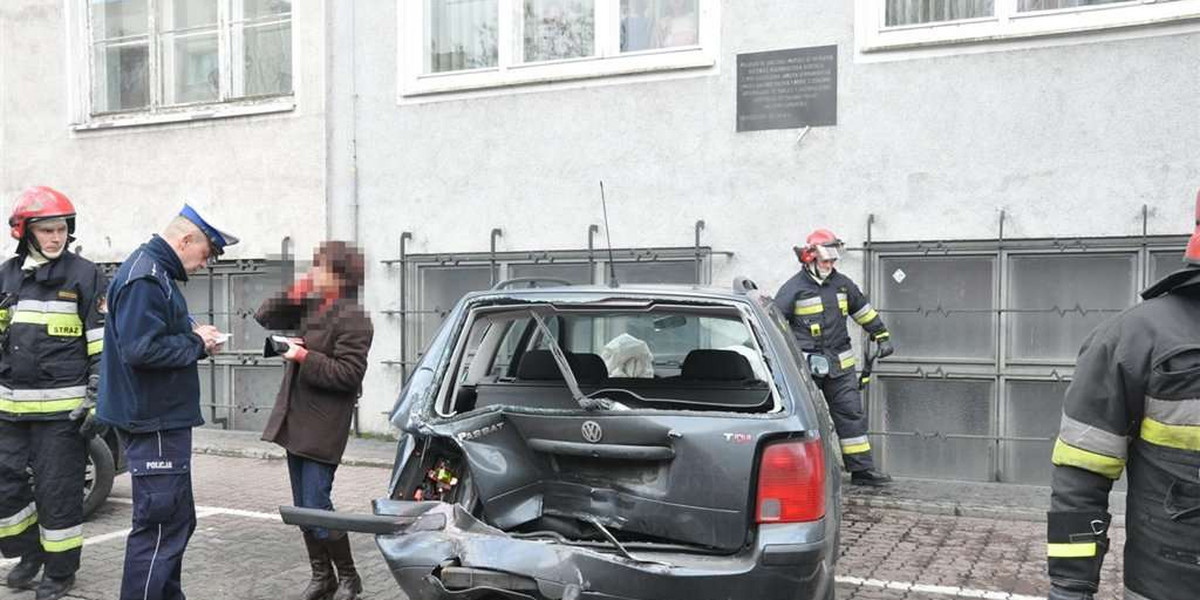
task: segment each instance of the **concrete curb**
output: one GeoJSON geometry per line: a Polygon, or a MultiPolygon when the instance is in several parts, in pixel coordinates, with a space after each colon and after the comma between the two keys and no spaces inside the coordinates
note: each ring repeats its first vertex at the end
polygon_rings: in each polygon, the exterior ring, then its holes
{"type": "Polygon", "coordinates": [[[1043,510],[1015,507],[964,504],[960,503],[934,502],[896,498],[858,497],[843,496],[843,505],[848,506],[897,510],[926,514],[1038,522],[1046,522],[1046,512],[1043,510]]]}
{"type": "MultiPolygon", "coordinates": [[[[237,458],[245,458],[267,460],[283,460],[287,457],[283,449],[275,450],[262,450],[250,448],[233,448],[204,445],[194,445],[192,454],[198,454],[237,458]]],[[[385,468],[390,469],[393,461],[370,458],[347,456],[342,459],[340,464],[359,467],[385,468]]]]}

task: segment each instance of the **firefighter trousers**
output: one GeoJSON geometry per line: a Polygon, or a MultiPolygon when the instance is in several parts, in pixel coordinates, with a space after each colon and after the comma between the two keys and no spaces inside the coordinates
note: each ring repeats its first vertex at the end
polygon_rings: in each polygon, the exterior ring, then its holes
{"type": "Polygon", "coordinates": [[[138,434],[122,433],[122,439],[131,476],[133,503],[132,528],[126,544],[126,551],[120,596],[121,600],[184,600],[181,577],[183,555],[197,524],[190,471],[191,445],[191,428],[185,428],[138,434]]]}
{"type": "Polygon", "coordinates": [[[851,472],[874,469],[871,447],[867,435],[867,422],[858,385],[859,379],[854,369],[850,369],[838,375],[814,378],[825,396],[836,431],[840,440],[843,461],[846,469],[851,472]]]}
{"type": "Polygon", "coordinates": [[[66,578],[78,571],[83,540],[82,527],[84,482],[86,466],[86,442],[79,434],[77,422],[66,420],[36,421],[11,421],[0,419],[0,553],[10,558],[36,554],[39,550],[45,553],[45,574],[54,578],[66,578]]]}

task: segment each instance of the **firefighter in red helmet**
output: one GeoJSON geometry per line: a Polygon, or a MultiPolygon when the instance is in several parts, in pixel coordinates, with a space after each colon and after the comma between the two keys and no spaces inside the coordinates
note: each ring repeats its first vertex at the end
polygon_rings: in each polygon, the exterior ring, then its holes
{"type": "Polygon", "coordinates": [[[97,265],[67,250],[75,227],[75,209],[66,195],[47,187],[32,187],[18,195],[9,220],[11,235],[17,242],[17,255],[0,265],[0,554],[21,559],[6,575],[6,585],[16,588],[36,587],[36,600],[60,599],[73,585],[82,547],[82,503],[86,458],[86,439],[96,432],[91,412],[96,396],[104,317],[101,311],[105,280],[97,265]],[[26,467],[33,467],[32,486],[26,467]],[[45,566],[41,582],[34,581],[45,566]]]}
{"type": "Polygon", "coordinates": [[[844,243],[828,229],[817,229],[807,236],[804,246],[793,248],[803,268],[784,284],[775,296],[775,304],[788,318],[792,335],[807,358],[812,375],[824,393],[840,440],[845,467],[851,474],[851,482],[860,485],[887,485],[891,477],[875,470],[855,367],[856,362],[846,321],[851,316],[878,345],[878,357],[882,358],[893,353],[890,335],[878,313],[855,283],[834,268],[844,251],[844,243]]]}
{"type": "Polygon", "coordinates": [[[1051,581],[1050,600],[1091,600],[1097,592],[1103,559],[1109,544],[1109,493],[1114,482],[1128,471],[1124,556],[1124,598],[1131,600],[1192,600],[1200,589],[1200,344],[1200,197],[1198,193],[1196,227],[1185,252],[1183,269],[1168,275],[1142,293],[1144,301],[1101,324],[1082,344],[1073,378],[1065,396],[1060,431],[1053,450],[1052,496],[1047,525],[1048,569],[1051,581]]]}

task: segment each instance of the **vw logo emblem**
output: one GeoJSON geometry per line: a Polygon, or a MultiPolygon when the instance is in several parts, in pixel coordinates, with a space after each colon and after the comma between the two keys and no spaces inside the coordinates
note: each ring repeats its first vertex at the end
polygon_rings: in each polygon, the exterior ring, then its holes
{"type": "Polygon", "coordinates": [[[588,420],[583,423],[581,429],[583,439],[591,443],[597,443],[602,439],[603,433],[601,426],[597,422],[588,420]]]}

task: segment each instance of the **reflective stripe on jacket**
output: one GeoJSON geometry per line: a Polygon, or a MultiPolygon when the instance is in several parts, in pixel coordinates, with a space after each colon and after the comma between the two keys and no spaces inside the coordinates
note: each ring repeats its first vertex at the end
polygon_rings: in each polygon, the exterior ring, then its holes
{"type": "Polygon", "coordinates": [[[1113,482],[1128,470],[1127,531],[1124,562],[1125,587],[1133,594],[1156,600],[1194,599],[1200,578],[1200,406],[1200,268],[1174,273],[1142,294],[1147,300],[1100,326],[1083,343],[1072,382],[1066,394],[1060,431],[1053,450],[1052,500],[1047,525],[1048,572],[1056,586],[1081,591],[1097,591],[1102,563],[1108,547],[1108,497],[1113,482]]]}
{"type": "Polygon", "coordinates": [[[98,373],[103,343],[104,315],[101,311],[106,284],[103,274],[95,264],[69,251],[31,271],[22,270],[23,256],[11,258],[0,266],[0,339],[0,418],[12,420],[44,419],[66,419],[69,412],[83,404],[89,375],[98,373]]]}
{"type": "Polygon", "coordinates": [[[774,298],[775,305],[788,318],[792,334],[805,353],[822,353],[829,361],[834,375],[855,368],[856,361],[852,348],[847,319],[852,318],[875,340],[887,339],[889,334],[881,318],[866,296],[850,278],[835,270],[822,282],[818,282],[807,270],[803,268],[780,288],[774,298]]]}

